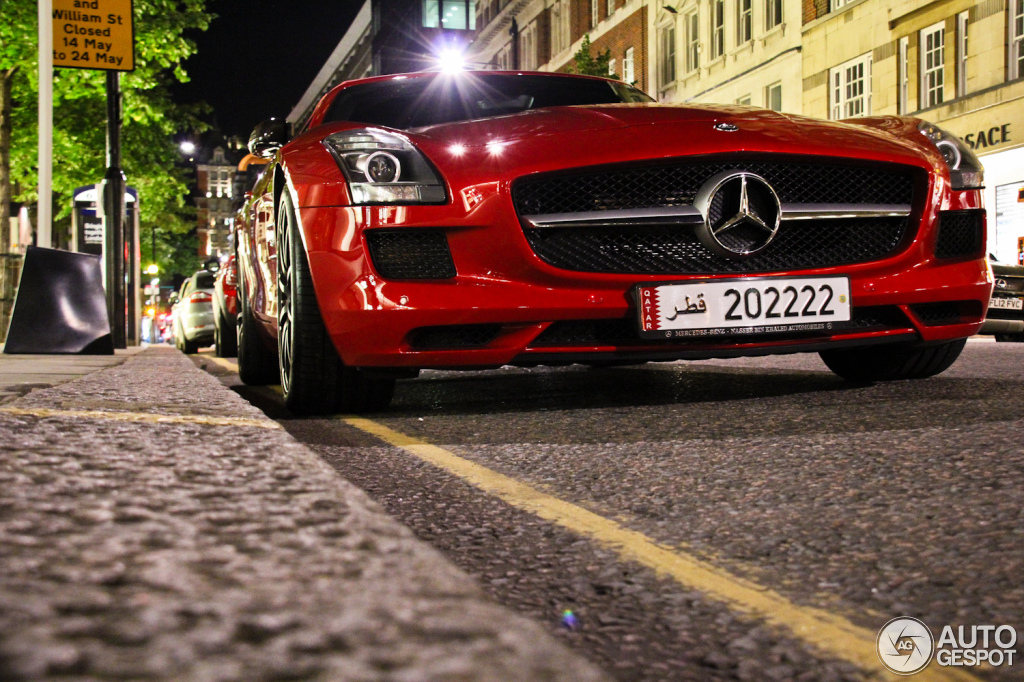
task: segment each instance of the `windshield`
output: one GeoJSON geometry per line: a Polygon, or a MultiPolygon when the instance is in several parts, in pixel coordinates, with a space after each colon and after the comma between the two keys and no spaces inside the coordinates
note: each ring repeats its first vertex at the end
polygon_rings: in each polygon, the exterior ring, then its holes
{"type": "Polygon", "coordinates": [[[195,289],[210,289],[214,288],[215,278],[215,274],[204,271],[195,274],[195,289]]]}
{"type": "Polygon", "coordinates": [[[552,75],[528,74],[481,74],[477,73],[394,79],[355,85],[340,91],[328,109],[323,122],[345,121],[407,129],[457,121],[506,115],[539,108],[557,106],[645,102],[653,102],[650,97],[629,85],[612,81],[552,75]]]}

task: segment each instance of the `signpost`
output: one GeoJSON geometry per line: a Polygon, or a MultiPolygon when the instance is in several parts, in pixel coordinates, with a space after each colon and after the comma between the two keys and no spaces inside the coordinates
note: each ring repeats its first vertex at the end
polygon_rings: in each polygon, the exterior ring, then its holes
{"type": "MultiPolygon", "coordinates": [[[[53,66],[61,67],[106,70],[107,110],[107,169],[104,177],[103,212],[105,225],[106,295],[114,348],[126,348],[128,320],[137,317],[137,306],[133,305],[129,315],[126,292],[125,203],[125,178],[120,166],[121,160],[120,142],[121,108],[119,85],[119,71],[134,71],[134,32],[132,0],[52,0],[52,44],[53,66]]],[[[132,245],[136,239],[130,238],[127,243],[132,245]]]]}

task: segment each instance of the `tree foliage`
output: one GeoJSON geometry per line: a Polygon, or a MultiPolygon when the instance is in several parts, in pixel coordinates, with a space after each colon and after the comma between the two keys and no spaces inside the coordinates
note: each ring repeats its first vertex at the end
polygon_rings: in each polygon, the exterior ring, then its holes
{"type": "MultiPolygon", "coordinates": [[[[152,262],[153,230],[157,237],[156,261],[166,273],[174,265],[190,271],[198,262],[193,243],[189,245],[188,233],[195,228],[194,209],[187,204],[189,171],[177,165],[181,158],[172,136],[183,130],[204,130],[200,108],[172,103],[168,88],[171,80],[188,81],[182,62],[196,50],[195,43],[184,36],[185,30],[205,30],[213,16],[205,10],[205,0],[134,0],[135,71],[121,74],[122,110],[122,167],[128,183],[139,190],[143,263],[152,262]],[[191,246],[191,258],[176,252],[191,246]]],[[[58,68],[53,71],[54,119],[53,177],[55,233],[69,230],[73,189],[102,180],[105,169],[106,92],[104,71],[58,68]]],[[[16,201],[36,202],[38,125],[37,6],[34,0],[0,0],[0,78],[11,79],[11,111],[10,177],[16,201]]]]}
{"type": "Polygon", "coordinates": [[[611,60],[611,52],[609,47],[598,53],[596,57],[592,54],[589,34],[585,34],[580,49],[573,55],[573,64],[569,68],[569,72],[582,75],[599,76],[618,79],[618,75],[610,73],[609,65],[611,60]]]}

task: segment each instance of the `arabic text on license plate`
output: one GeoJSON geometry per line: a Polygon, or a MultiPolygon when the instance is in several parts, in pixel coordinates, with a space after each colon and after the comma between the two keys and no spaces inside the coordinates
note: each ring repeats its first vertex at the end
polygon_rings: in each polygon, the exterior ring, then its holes
{"type": "Polygon", "coordinates": [[[671,338],[745,334],[755,334],[832,329],[833,323],[850,321],[851,317],[850,285],[847,277],[802,277],[798,278],[763,278],[718,280],[690,283],[664,283],[638,286],[638,293],[641,335],[645,338],[671,338]]]}
{"type": "Polygon", "coordinates": [[[1020,310],[1024,309],[1024,299],[1019,298],[997,297],[992,297],[990,300],[990,308],[1014,310],[1020,310]]]}

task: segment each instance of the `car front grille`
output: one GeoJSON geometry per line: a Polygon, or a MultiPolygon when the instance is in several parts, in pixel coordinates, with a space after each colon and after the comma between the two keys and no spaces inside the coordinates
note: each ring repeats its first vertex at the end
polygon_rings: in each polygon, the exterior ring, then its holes
{"type": "Polygon", "coordinates": [[[398,230],[379,229],[367,230],[365,234],[371,259],[381,276],[387,279],[448,279],[457,275],[445,234],[443,231],[411,229],[398,230]]]}
{"type": "Polygon", "coordinates": [[[854,207],[861,205],[914,205],[915,183],[924,180],[924,171],[907,167],[872,167],[785,161],[745,161],[679,162],[639,167],[591,170],[585,169],[521,178],[513,186],[513,200],[530,246],[541,259],[557,268],[586,272],[652,274],[691,274],[746,273],[826,267],[872,261],[891,255],[909,236],[910,220],[905,216],[818,218],[806,220],[784,220],[774,240],[756,256],[742,260],[715,255],[699,241],[693,224],[532,226],[529,216],[568,214],[598,215],[602,212],[691,206],[704,182],[725,170],[741,170],[760,175],[772,186],[782,204],[827,205],[854,207]]]}

